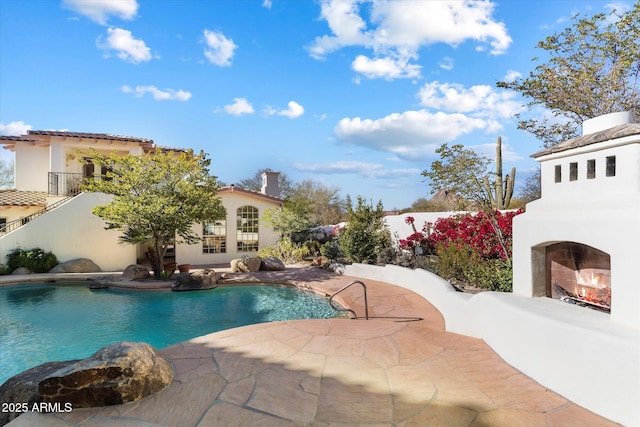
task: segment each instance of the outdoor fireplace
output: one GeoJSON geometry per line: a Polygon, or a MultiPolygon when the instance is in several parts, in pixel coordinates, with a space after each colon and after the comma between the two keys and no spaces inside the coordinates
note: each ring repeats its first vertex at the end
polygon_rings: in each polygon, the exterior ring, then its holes
{"type": "Polygon", "coordinates": [[[611,281],[610,256],[606,253],[590,246],[572,242],[563,242],[555,244],[546,247],[546,296],[559,299],[565,302],[595,309],[609,313],[611,308],[611,281]]]}
{"type": "MultiPolygon", "coordinates": [[[[640,241],[640,126],[631,112],[609,114],[585,121],[583,125],[583,135],[566,141],[532,155],[540,163],[542,197],[526,205],[526,212],[514,218],[513,233],[513,248],[514,294],[530,297],[545,297],[583,307],[585,315],[600,316],[603,311],[612,321],[640,329],[640,293],[638,245],[640,241]]],[[[575,311],[561,305],[557,308],[569,315],[575,311]]]]}

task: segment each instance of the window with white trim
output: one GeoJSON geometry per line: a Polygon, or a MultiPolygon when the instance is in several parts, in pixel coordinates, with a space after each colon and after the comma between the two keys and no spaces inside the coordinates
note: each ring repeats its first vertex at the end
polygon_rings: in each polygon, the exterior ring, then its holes
{"type": "Polygon", "coordinates": [[[227,236],[226,223],[226,210],[224,210],[224,214],[225,218],[217,220],[211,223],[203,224],[203,253],[226,253],[226,240],[227,236]]]}
{"type": "Polygon", "coordinates": [[[259,238],[259,212],[257,208],[253,206],[242,206],[237,209],[237,225],[236,229],[237,237],[237,252],[254,252],[258,250],[259,238]]]}

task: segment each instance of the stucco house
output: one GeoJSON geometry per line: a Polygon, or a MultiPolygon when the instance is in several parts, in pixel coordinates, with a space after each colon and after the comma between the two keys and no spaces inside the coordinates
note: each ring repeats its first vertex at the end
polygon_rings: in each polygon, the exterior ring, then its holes
{"type": "MultiPolygon", "coordinates": [[[[141,155],[158,149],[153,140],[108,134],[52,131],[28,131],[24,136],[0,136],[0,145],[14,153],[14,189],[0,190],[0,263],[6,263],[6,255],[17,247],[28,248],[37,247],[54,252],[61,261],[77,258],[90,258],[106,271],[117,271],[142,259],[147,248],[121,244],[119,240],[120,232],[113,230],[105,230],[103,221],[91,213],[94,206],[109,203],[110,196],[99,193],[81,193],[78,188],[82,180],[103,174],[90,163],[80,163],[79,152],[94,149],[102,153],[118,152],[123,155],[141,155]]],[[[193,224],[193,230],[203,238],[202,242],[192,245],[177,245],[170,254],[178,264],[210,264],[225,263],[235,258],[254,253],[261,248],[275,244],[279,236],[275,231],[260,220],[265,209],[282,207],[277,181],[278,172],[270,172],[263,175],[263,187],[261,192],[251,191],[231,186],[221,188],[218,193],[227,214],[225,219],[212,224],[193,224]]]]}

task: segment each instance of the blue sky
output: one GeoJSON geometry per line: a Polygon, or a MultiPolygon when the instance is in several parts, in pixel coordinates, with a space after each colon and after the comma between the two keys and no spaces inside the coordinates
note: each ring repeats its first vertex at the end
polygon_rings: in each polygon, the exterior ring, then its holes
{"type": "MultiPolygon", "coordinates": [[[[496,137],[502,135],[504,168],[518,167],[517,186],[537,165],[528,157],[541,146],[532,136],[517,130],[512,115],[520,111],[524,102],[517,94],[496,88],[496,81],[526,75],[534,68],[531,58],[540,54],[535,43],[571,25],[571,16],[628,9],[631,3],[581,0],[442,1],[322,0],[0,0],[0,135],[19,135],[30,129],[106,133],[154,139],[157,145],[204,150],[212,158],[211,172],[228,184],[250,177],[261,167],[282,171],[294,182],[310,178],[340,189],[341,195],[360,195],[375,201],[381,199],[386,209],[407,207],[419,197],[430,197],[430,189],[419,174],[437,158],[434,151],[441,143],[460,143],[493,157],[496,137]]],[[[1,149],[0,159],[11,160],[10,153],[1,149]]]]}

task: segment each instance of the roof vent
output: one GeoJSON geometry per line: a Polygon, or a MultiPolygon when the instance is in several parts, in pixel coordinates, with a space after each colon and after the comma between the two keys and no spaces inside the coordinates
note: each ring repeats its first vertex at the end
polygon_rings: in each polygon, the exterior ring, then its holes
{"type": "Polygon", "coordinates": [[[583,133],[581,134],[586,135],[602,131],[620,125],[636,123],[633,112],[629,111],[617,112],[603,115],[590,119],[584,121],[582,125],[583,133]]]}

